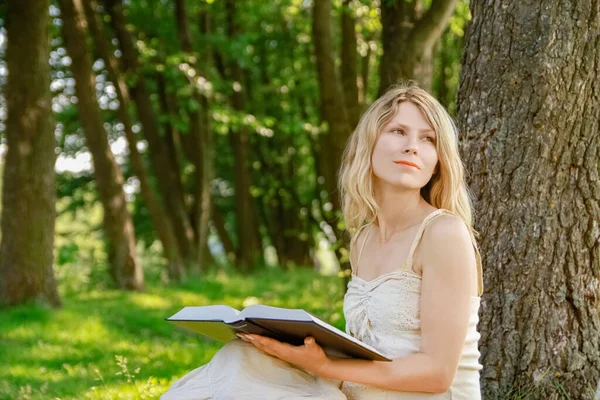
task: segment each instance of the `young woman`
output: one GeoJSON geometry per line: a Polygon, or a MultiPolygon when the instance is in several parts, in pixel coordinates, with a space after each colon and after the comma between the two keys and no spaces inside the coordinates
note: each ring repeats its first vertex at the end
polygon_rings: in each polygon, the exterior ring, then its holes
{"type": "Polygon", "coordinates": [[[471,223],[471,207],[462,164],[458,153],[457,130],[446,110],[427,92],[413,85],[402,85],[391,89],[371,105],[362,117],[346,148],[342,162],[340,181],[344,215],[349,231],[354,233],[350,245],[352,275],[344,301],[347,332],[393,359],[389,362],[329,358],[312,338],[307,338],[303,346],[294,346],[258,335],[241,335],[242,341],[233,341],[223,347],[210,363],[191,372],[172,386],[162,399],[290,399],[303,398],[375,400],[382,399],[432,399],[477,400],[481,398],[479,385],[478,312],[482,290],[481,262],[471,223]]]}

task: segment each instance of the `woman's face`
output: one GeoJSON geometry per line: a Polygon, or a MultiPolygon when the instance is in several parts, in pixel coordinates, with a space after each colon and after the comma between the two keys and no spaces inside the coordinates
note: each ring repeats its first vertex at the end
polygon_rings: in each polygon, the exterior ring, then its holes
{"type": "Polygon", "coordinates": [[[398,188],[419,190],[427,184],[436,170],[438,159],[436,147],[436,134],[418,107],[410,101],[405,101],[400,104],[397,112],[390,122],[385,125],[379,135],[372,154],[372,166],[375,177],[375,186],[386,184],[398,188]],[[400,162],[407,162],[416,165],[416,167],[403,164],[400,162]]]}

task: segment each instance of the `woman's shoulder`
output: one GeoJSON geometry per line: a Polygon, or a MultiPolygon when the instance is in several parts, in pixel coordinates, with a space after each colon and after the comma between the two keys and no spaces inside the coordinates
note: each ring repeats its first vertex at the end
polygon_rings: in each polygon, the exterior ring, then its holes
{"type": "Polygon", "coordinates": [[[446,242],[471,242],[470,232],[467,225],[461,217],[449,210],[441,208],[434,211],[435,215],[424,228],[423,237],[423,241],[434,242],[442,241],[446,242]]]}

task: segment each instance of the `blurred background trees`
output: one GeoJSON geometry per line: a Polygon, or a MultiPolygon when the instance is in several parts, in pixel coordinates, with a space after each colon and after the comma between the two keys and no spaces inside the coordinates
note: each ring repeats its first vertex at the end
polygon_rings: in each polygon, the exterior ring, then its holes
{"type": "MultiPolygon", "coordinates": [[[[80,281],[137,290],[143,289],[144,273],[163,281],[180,281],[214,268],[248,273],[264,268],[316,268],[343,272],[348,270],[348,236],[341,217],[336,175],[343,148],[362,111],[388,85],[400,79],[414,78],[428,86],[453,110],[459,70],[463,29],[469,17],[468,3],[452,1],[319,1],[312,3],[295,0],[263,1],[182,1],[62,0],[48,4],[49,16],[37,16],[51,26],[38,28],[38,40],[25,42],[42,56],[48,52],[49,71],[35,70],[36,79],[10,82],[11,48],[2,47],[2,79],[24,90],[38,88],[44,76],[51,84],[52,124],[57,146],[46,144],[43,150],[56,152],[58,212],[54,259],[39,263],[38,273],[47,275],[53,265],[58,276],[74,274],[80,281]],[[157,257],[150,265],[142,259],[150,253],[157,257]],[[399,16],[407,20],[399,24],[392,22],[399,16]],[[410,52],[419,57],[399,57],[410,52]]],[[[6,90],[3,129],[10,132],[11,106],[22,108],[6,90]]],[[[53,177],[41,154],[31,154],[29,162],[53,177]]],[[[10,22],[29,17],[19,10],[4,15],[3,23],[8,31],[10,22]]],[[[5,190],[14,193],[11,181],[15,176],[7,162],[5,190]]],[[[3,149],[9,156],[14,149],[7,132],[3,149]]],[[[14,217],[14,205],[5,203],[3,212],[14,217]]],[[[3,302],[12,303],[9,292],[0,292],[3,302]]]]}
{"type": "Polygon", "coordinates": [[[600,370],[598,344],[600,184],[597,165],[599,105],[597,28],[600,16],[597,2],[585,0],[572,10],[556,0],[520,6],[516,0],[500,4],[462,0],[220,0],[187,1],[183,0],[10,0],[0,5],[0,126],[3,158],[0,263],[0,306],[11,306],[34,300],[60,307],[60,296],[108,287],[136,291],[203,279],[209,272],[246,276],[263,270],[288,272],[299,268],[340,275],[343,288],[349,276],[348,241],[336,186],[341,153],[362,112],[380,94],[399,79],[413,79],[432,92],[459,122],[461,147],[474,197],[476,230],[480,230],[486,287],[481,323],[484,389],[489,397],[533,382],[540,387],[540,398],[560,398],[556,378],[572,393],[590,393],[589,382],[600,370]],[[556,317],[543,329],[545,339],[532,346],[531,339],[550,315],[556,317]],[[555,9],[560,18],[547,14],[555,9]]]}

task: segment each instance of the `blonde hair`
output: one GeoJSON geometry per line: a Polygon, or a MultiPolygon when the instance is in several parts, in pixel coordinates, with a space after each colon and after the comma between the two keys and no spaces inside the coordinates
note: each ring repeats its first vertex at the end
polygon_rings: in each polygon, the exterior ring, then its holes
{"type": "Polygon", "coordinates": [[[371,159],[376,140],[384,126],[392,120],[402,102],[409,101],[417,106],[436,133],[436,147],[439,163],[437,170],[429,181],[421,190],[421,196],[434,207],[448,210],[460,217],[468,227],[473,243],[478,234],[472,227],[472,207],[469,190],[465,181],[465,170],[459,154],[458,145],[458,129],[445,108],[430,94],[412,83],[404,83],[392,87],[366,110],[349,140],[344,151],[339,176],[339,187],[344,220],[348,231],[352,235],[363,225],[374,221],[378,214],[379,208],[374,196],[371,159]]]}

